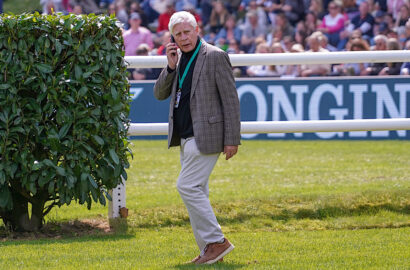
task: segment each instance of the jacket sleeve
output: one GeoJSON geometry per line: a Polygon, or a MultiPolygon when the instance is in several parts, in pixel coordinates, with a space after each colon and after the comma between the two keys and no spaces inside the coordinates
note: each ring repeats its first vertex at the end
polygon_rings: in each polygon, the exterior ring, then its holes
{"type": "Polygon", "coordinates": [[[218,51],[216,56],[216,63],[215,74],[216,82],[222,105],[224,118],[224,145],[240,145],[240,106],[234,78],[232,72],[232,68],[229,57],[227,53],[222,51],[218,51]]]}
{"type": "Polygon", "coordinates": [[[156,99],[160,100],[164,100],[168,98],[171,95],[173,82],[176,74],[175,70],[171,72],[170,71],[167,67],[162,70],[154,86],[154,95],[156,99]]]}

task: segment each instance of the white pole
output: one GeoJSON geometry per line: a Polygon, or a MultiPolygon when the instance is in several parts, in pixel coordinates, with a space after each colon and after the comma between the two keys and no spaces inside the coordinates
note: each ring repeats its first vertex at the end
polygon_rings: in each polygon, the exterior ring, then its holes
{"type": "MultiPolygon", "coordinates": [[[[307,64],[322,64],[345,63],[365,63],[388,62],[410,62],[410,50],[387,50],[385,51],[363,51],[341,52],[320,52],[314,53],[310,52],[296,53],[277,53],[255,54],[230,54],[229,56],[233,66],[267,65],[284,65],[307,64]]],[[[124,61],[128,62],[129,68],[164,68],[167,64],[166,56],[127,56],[124,61]]]]}
{"type": "Polygon", "coordinates": [[[111,198],[112,196],[112,201],[109,201],[108,208],[108,216],[111,220],[113,218],[117,218],[121,217],[120,214],[120,209],[126,207],[126,190],[125,181],[123,178],[123,183],[118,185],[117,187],[109,191],[111,198]]]}
{"type": "MultiPolygon", "coordinates": [[[[263,121],[241,122],[241,134],[254,133],[295,133],[300,132],[304,133],[317,132],[329,132],[352,131],[368,131],[391,130],[410,130],[410,118],[394,118],[390,119],[365,119],[343,120],[325,120],[303,121],[263,121]]],[[[128,136],[155,135],[167,135],[168,131],[168,123],[131,123],[128,132],[128,136]]]]}

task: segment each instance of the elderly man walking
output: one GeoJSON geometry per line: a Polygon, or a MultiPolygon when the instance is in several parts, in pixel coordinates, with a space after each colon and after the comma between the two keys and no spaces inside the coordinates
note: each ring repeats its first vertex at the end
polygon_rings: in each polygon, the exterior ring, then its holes
{"type": "Polygon", "coordinates": [[[194,235],[200,251],[199,255],[190,262],[197,264],[211,264],[222,260],[234,247],[224,236],[209,201],[209,177],[221,152],[225,153],[226,161],[237,153],[240,142],[240,118],[239,101],[232,72],[232,68],[227,53],[207,43],[199,37],[199,29],[195,18],[188,12],[183,11],[172,14],[169,24],[169,29],[174,41],[166,45],[166,50],[168,65],[161,73],[154,87],[154,96],[161,101],[170,97],[168,147],[175,146],[180,146],[181,171],[177,183],[177,188],[187,208],[194,235]]]}

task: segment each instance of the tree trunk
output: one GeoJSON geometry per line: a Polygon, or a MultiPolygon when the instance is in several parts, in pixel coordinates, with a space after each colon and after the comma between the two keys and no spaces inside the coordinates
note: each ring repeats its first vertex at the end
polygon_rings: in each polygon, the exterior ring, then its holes
{"type": "Polygon", "coordinates": [[[13,205],[13,209],[10,211],[3,211],[2,216],[3,222],[8,226],[9,226],[11,230],[19,232],[28,231],[36,231],[41,228],[44,217],[43,213],[45,204],[42,200],[38,200],[36,203],[32,204],[31,215],[30,219],[29,214],[28,204],[29,202],[27,198],[23,196],[18,192],[12,191],[13,205]]]}
{"type": "Polygon", "coordinates": [[[19,193],[14,191],[15,190],[11,190],[12,194],[13,204],[13,209],[11,210],[5,210],[3,214],[3,220],[7,227],[8,225],[12,231],[25,231],[24,227],[23,225],[27,222],[28,218],[28,202],[27,198],[26,198],[19,193]]]}
{"type": "Polygon", "coordinates": [[[32,204],[32,213],[30,221],[31,229],[32,230],[37,230],[41,228],[43,224],[44,216],[44,211],[45,201],[41,200],[34,204],[32,204]]]}

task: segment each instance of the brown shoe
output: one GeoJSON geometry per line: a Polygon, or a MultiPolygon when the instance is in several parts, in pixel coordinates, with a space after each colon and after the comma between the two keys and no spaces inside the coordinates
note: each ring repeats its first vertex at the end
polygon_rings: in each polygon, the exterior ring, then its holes
{"type": "Polygon", "coordinates": [[[206,250],[203,256],[199,258],[199,259],[195,261],[195,264],[212,264],[220,260],[221,259],[234,249],[234,247],[225,237],[223,243],[215,243],[209,244],[206,246],[206,250]]]}
{"type": "MultiPolygon", "coordinates": [[[[194,264],[195,263],[201,258],[199,254],[198,256],[193,259],[192,259],[190,263],[194,264]]],[[[223,257],[219,259],[218,262],[223,262],[224,261],[223,257]]]]}
{"type": "Polygon", "coordinates": [[[198,256],[191,260],[191,263],[195,263],[201,258],[199,254],[198,256]]]}

